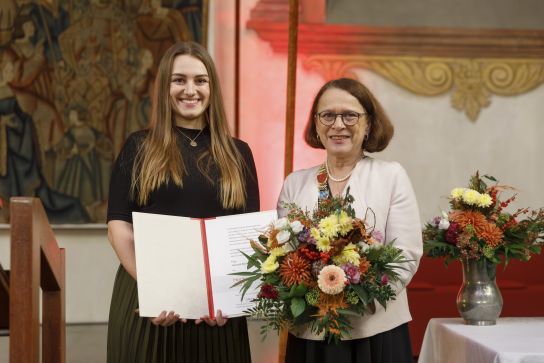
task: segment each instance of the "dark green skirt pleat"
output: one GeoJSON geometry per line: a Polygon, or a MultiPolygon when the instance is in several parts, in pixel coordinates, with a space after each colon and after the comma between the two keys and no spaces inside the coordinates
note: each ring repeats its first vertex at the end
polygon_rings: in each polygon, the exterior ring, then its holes
{"type": "Polygon", "coordinates": [[[108,363],[240,363],[251,362],[247,325],[245,318],[231,318],[224,327],[211,327],[204,323],[197,325],[192,320],[185,323],[177,323],[169,327],[161,327],[155,326],[146,318],[140,318],[135,311],[138,307],[137,284],[121,265],[116,276],[111,303],[108,327],[107,358],[108,363]]]}

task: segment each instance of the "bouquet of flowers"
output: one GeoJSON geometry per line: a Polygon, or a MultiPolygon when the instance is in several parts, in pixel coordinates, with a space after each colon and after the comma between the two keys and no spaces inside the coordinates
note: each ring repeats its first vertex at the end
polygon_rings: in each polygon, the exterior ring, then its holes
{"type": "Polygon", "coordinates": [[[348,191],[345,196],[322,200],[313,212],[303,211],[294,204],[284,205],[289,211],[287,216],[276,221],[255,241],[251,241],[253,255],[244,254],[248,261],[247,272],[236,273],[244,278],[235,285],[240,285],[243,295],[257,281],[260,285],[260,291],[255,300],[255,306],[246,312],[251,316],[265,320],[260,332],[265,336],[268,331],[308,324],[315,334],[323,334],[328,341],[336,341],[349,334],[351,327],[348,317],[352,315],[362,315],[375,312],[375,300],[385,308],[388,301],[396,298],[391,284],[399,280],[398,269],[403,268],[400,264],[407,261],[400,250],[390,243],[384,244],[380,233],[365,225],[364,221],[355,217],[355,213],[351,205],[353,198],[348,191]]]}
{"type": "Polygon", "coordinates": [[[454,188],[449,197],[451,212],[442,212],[442,216],[436,217],[425,226],[423,233],[424,249],[429,257],[445,257],[446,264],[456,259],[478,259],[485,258],[490,263],[496,264],[504,262],[506,266],[511,258],[528,261],[532,253],[540,253],[544,236],[544,208],[531,211],[527,208],[521,208],[512,213],[505,211],[509,204],[515,200],[516,194],[501,202],[500,197],[502,192],[514,190],[510,187],[498,185],[497,181],[494,177],[485,175],[481,178],[477,172],[470,180],[468,188],[454,188]],[[484,179],[494,184],[489,186],[485,183],[484,179]]]}

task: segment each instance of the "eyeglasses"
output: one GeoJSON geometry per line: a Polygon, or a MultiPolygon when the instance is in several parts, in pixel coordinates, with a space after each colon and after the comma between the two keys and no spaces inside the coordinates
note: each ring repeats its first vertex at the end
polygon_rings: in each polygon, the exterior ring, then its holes
{"type": "Polygon", "coordinates": [[[354,111],[349,111],[341,113],[336,113],[329,111],[324,111],[316,113],[315,117],[317,117],[322,124],[326,126],[332,126],[335,122],[337,117],[340,116],[343,123],[347,126],[352,126],[356,124],[361,116],[366,115],[366,113],[358,113],[354,111]]]}

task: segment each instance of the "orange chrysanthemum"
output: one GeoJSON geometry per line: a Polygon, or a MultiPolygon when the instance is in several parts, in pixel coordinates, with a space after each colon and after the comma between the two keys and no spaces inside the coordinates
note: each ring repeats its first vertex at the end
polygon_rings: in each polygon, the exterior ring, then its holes
{"type": "Polygon", "coordinates": [[[318,304],[319,310],[316,315],[321,318],[327,317],[328,321],[328,330],[330,334],[334,335],[341,336],[340,324],[338,320],[340,314],[337,309],[344,309],[348,307],[348,304],[344,300],[344,294],[342,293],[334,295],[329,295],[321,292],[318,304]]]}
{"type": "Polygon", "coordinates": [[[285,257],[281,264],[279,269],[279,273],[283,283],[288,287],[299,284],[304,283],[308,286],[312,286],[313,284],[311,272],[311,266],[310,262],[306,259],[300,256],[296,253],[291,253],[285,257]]]}
{"type": "Polygon", "coordinates": [[[499,245],[503,239],[503,233],[501,229],[492,223],[486,223],[485,225],[480,227],[481,228],[476,229],[476,234],[479,239],[485,240],[486,244],[493,248],[499,245]]]}
{"type": "Polygon", "coordinates": [[[319,301],[317,305],[319,308],[318,316],[325,316],[326,314],[331,312],[336,313],[338,308],[339,309],[347,308],[349,305],[345,302],[344,297],[344,293],[333,295],[326,294],[324,293],[320,293],[319,301]]]}
{"type": "Polygon", "coordinates": [[[477,231],[484,227],[488,223],[485,217],[482,213],[474,211],[454,211],[449,214],[449,220],[456,223],[464,230],[467,225],[471,225],[477,231]]]}
{"type": "Polygon", "coordinates": [[[366,274],[369,269],[371,265],[369,261],[363,256],[364,257],[361,257],[359,265],[360,275],[361,273],[361,278],[366,274]]]}

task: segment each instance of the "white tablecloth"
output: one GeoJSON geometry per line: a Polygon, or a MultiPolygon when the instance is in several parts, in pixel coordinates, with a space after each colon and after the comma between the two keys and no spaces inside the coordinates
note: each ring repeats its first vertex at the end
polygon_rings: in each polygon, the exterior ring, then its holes
{"type": "Polygon", "coordinates": [[[495,326],[477,326],[465,325],[461,318],[439,318],[431,319],[426,329],[418,363],[544,363],[544,316],[535,318],[500,318],[495,326]]]}

